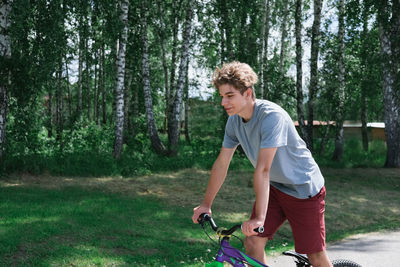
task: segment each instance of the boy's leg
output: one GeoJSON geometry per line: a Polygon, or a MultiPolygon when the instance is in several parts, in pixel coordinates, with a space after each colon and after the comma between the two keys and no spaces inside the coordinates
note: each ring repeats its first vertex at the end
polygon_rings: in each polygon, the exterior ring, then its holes
{"type": "Polygon", "coordinates": [[[247,254],[252,257],[265,264],[266,264],[267,260],[266,259],[265,248],[268,238],[264,237],[254,236],[249,236],[251,237],[246,237],[244,243],[246,251],[246,255],[247,254]]]}
{"type": "Polygon", "coordinates": [[[307,254],[307,256],[311,263],[313,267],[333,267],[332,263],[330,261],[325,249],[323,251],[315,253],[309,254],[307,254]]]}
{"type": "MultiPolygon", "coordinates": [[[[286,219],[285,215],[282,209],[279,204],[276,194],[277,189],[271,186],[267,212],[266,217],[264,224],[264,232],[256,236],[246,237],[245,242],[246,253],[256,259],[266,264],[265,247],[268,239],[272,239],[279,227],[283,224],[286,219]]],[[[254,218],[255,214],[255,202],[253,208],[251,218],[254,218]]]]}
{"type": "Polygon", "coordinates": [[[324,220],[325,204],[325,196],[326,192],[324,187],[315,197],[307,199],[297,199],[282,193],[280,199],[286,216],[291,226],[293,232],[295,243],[295,249],[297,253],[307,254],[307,255],[313,267],[330,267],[332,266],[326,252],[325,245],[325,224],[324,220]]]}

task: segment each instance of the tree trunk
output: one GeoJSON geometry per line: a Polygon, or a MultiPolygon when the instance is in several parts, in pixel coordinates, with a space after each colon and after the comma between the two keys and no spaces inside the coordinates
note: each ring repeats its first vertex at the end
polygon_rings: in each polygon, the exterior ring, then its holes
{"type": "Polygon", "coordinates": [[[180,126],[179,128],[180,120],[180,113],[179,111],[182,101],[183,90],[185,85],[185,80],[189,55],[189,48],[191,35],[192,17],[193,10],[192,9],[192,0],[187,1],[187,7],[185,23],[183,35],[183,40],[181,60],[179,70],[179,75],[176,92],[175,96],[172,110],[171,115],[168,120],[168,128],[169,150],[169,155],[173,156],[177,155],[178,151],[180,132],[180,126]]]}
{"type": "Polygon", "coordinates": [[[79,52],[78,75],[78,90],[77,99],[78,97],[77,104],[77,117],[80,118],[82,114],[82,107],[83,109],[82,102],[82,95],[83,88],[82,90],[83,84],[83,42],[84,44],[83,35],[82,37],[83,33],[81,31],[79,34],[79,52]]]}
{"type": "Polygon", "coordinates": [[[261,34],[262,38],[261,39],[261,43],[260,66],[260,89],[258,94],[259,98],[263,99],[267,95],[268,87],[268,79],[267,75],[264,75],[267,64],[268,50],[268,44],[270,25],[269,27],[270,21],[270,0],[264,0],[263,5],[262,29],[261,34]]]}
{"type": "Polygon", "coordinates": [[[2,1],[0,5],[0,60],[6,67],[2,67],[0,70],[0,161],[3,161],[6,144],[6,127],[7,117],[8,97],[7,90],[10,83],[10,77],[11,77],[9,68],[10,64],[11,54],[11,42],[8,31],[11,24],[9,17],[11,11],[11,7],[12,1],[2,1]]]}
{"type": "Polygon", "coordinates": [[[285,75],[284,70],[284,62],[286,55],[286,41],[288,33],[287,25],[288,15],[288,4],[289,6],[288,0],[284,0],[282,4],[283,4],[282,16],[281,29],[281,39],[280,48],[279,69],[279,77],[278,82],[277,89],[276,93],[281,96],[283,91],[284,93],[283,83],[285,75]]]}
{"type": "Polygon", "coordinates": [[[326,126],[325,131],[322,138],[319,150],[319,155],[322,155],[324,152],[326,144],[329,139],[330,125],[330,123],[329,118],[326,122],[327,125],[326,126]]]}
{"type": "Polygon", "coordinates": [[[126,133],[130,132],[130,113],[131,93],[132,74],[132,70],[130,68],[126,68],[125,82],[126,86],[125,87],[125,91],[124,96],[125,94],[124,103],[124,128],[126,133]]]}
{"type": "Polygon", "coordinates": [[[338,4],[338,10],[339,14],[338,21],[338,45],[339,43],[338,52],[338,75],[339,85],[337,95],[338,99],[338,103],[336,115],[336,128],[335,149],[333,154],[332,159],[337,161],[341,161],[343,157],[344,147],[343,126],[344,118],[345,86],[345,70],[344,59],[345,47],[344,43],[345,25],[344,26],[345,11],[344,0],[340,0],[338,4]]]}
{"type": "Polygon", "coordinates": [[[158,14],[160,21],[160,27],[158,31],[158,36],[159,34],[161,48],[162,56],[162,62],[164,74],[165,94],[165,100],[166,106],[164,120],[164,132],[168,131],[167,130],[167,122],[169,106],[170,98],[169,76],[168,72],[167,57],[167,53],[165,45],[165,36],[164,34],[166,30],[166,27],[163,18],[164,13],[162,7],[162,1],[158,0],[157,4],[158,6],[158,14]]]}
{"type": "Polygon", "coordinates": [[[321,13],[323,0],[314,0],[314,19],[312,27],[311,47],[310,70],[310,84],[309,89],[308,112],[308,122],[307,127],[308,131],[306,143],[309,150],[313,153],[313,132],[314,110],[314,99],[317,92],[318,86],[318,65],[319,45],[320,35],[321,13]]]}
{"type": "Polygon", "coordinates": [[[399,43],[400,19],[400,4],[398,1],[393,1],[392,7],[386,2],[375,3],[379,5],[378,10],[379,35],[381,47],[381,53],[383,61],[383,84],[384,106],[384,114],[385,130],[387,146],[387,156],[385,166],[388,167],[400,167],[400,101],[398,92],[399,64],[399,51],[400,47],[399,43]]]}
{"type": "Polygon", "coordinates": [[[178,34],[179,26],[178,13],[176,13],[180,10],[180,6],[178,6],[178,1],[172,1],[172,5],[173,11],[172,9],[173,23],[173,41],[171,55],[170,79],[169,88],[169,93],[168,98],[166,104],[166,110],[167,118],[171,116],[173,106],[175,91],[175,77],[177,56],[178,42],[178,34]]]}
{"type": "Polygon", "coordinates": [[[115,129],[114,152],[113,154],[116,159],[120,158],[122,151],[123,140],[124,120],[124,87],[125,69],[125,65],[126,45],[128,37],[128,18],[129,0],[121,0],[120,6],[121,10],[120,18],[123,28],[120,40],[120,45],[118,53],[117,62],[117,67],[116,94],[116,105],[115,114],[116,112],[115,129]]]}
{"type": "Polygon", "coordinates": [[[302,42],[302,0],[296,0],[295,23],[296,48],[296,80],[297,102],[297,114],[300,131],[301,136],[305,140],[307,140],[307,131],[304,118],[303,95],[303,91],[302,76],[303,72],[302,67],[302,59],[303,55],[302,42]]]}
{"type": "Polygon", "coordinates": [[[225,0],[219,0],[220,4],[221,20],[223,31],[221,33],[224,37],[222,41],[226,41],[225,42],[221,48],[222,48],[222,62],[231,61],[235,58],[235,54],[233,49],[232,38],[232,28],[229,17],[229,8],[227,5],[227,1],[225,0]]]}
{"type": "Polygon", "coordinates": [[[188,144],[190,144],[191,143],[189,129],[189,75],[188,71],[189,67],[189,64],[187,64],[186,69],[185,85],[184,92],[184,116],[185,114],[184,121],[184,127],[185,139],[188,144]]]}
{"type": "Polygon", "coordinates": [[[62,74],[62,60],[59,64],[59,69],[57,73],[57,84],[56,105],[56,138],[58,142],[60,147],[61,152],[63,147],[62,142],[63,121],[63,95],[62,74]]]}
{"type": "Polygon", "coordinates": [[[105,44],[106,43],[102,42],[101,53],[101,83],[100,87],[102,102],[102,106],[101,104],[102,110],[102,124],[106,124],[107,120],[106,115],[106,102],[105,83],[105,44]]]}
{"type": "Polygon", "coordinates": [[[90,72],[91,64],[90,55],[88,38],[86,38],[85,49],[85,64],[86,62],[85,71],[85,85],[86,93],[87,113],[87,118],[90,123],[91,120],[91,100],[92,102],[91,95],[90,76],[91,75],[90,72]]]}
{"type": "Polygon", "coordinates": [[[95,52],[95,59],[94,68],[95,66],[94,73],[94,83],[93,90],[94,94],[93,101],[93,119],[96,124],[98,124],[98,114],[99,108],[98,110],[99,92],[99,68],[97,63],[99,60],[98,61],[99,54],[97,49],[95,52]]]}
{"type": "MultiPolygon", "coordinates": [[[[363,75],[361,82],[361,115],[362,129],[361,127],[362,135],[362,139],[363,147],[364,151],[368,151],[369,144],[367,126],[368,117],[367,116],[368,107],[367,102],[367,78],[363,75]]],[[[364,2],[363,7],[362,15],[363,25],[363,30],[361,34],[362,49],[361,54],[361,60],[360,58],[361,63],[362,73],[367,74],[366,72],[367,68],[366,63],[368,53],[367,52],[367,46],[368,24],[368,10],[366,5],[364,2]]]]}
{"type": "Polygon", "coordinates": [[[48,112],[49,120],[48,133],[48,137],[53,137],[53,127],[54,123],[53,118],[53,94],[52,90],[54,90],[50,87],[48,102],[48,112]]]}
{"type": "MultiPolygon", "coordinates": [[[[142,61],[143,81],[143,85],[145,104],[147,125],[150,138],[153,149],[159,154],[165,154],[165,148],[160,139],[157,130],[155,123],[154,116],[152,98],[151,94],[150,79],[148,46],[147,27],[147,1],[143,0],[142,3],[141,17],[142,21],[142,26],[143,56],[142,61]]],[[[135,101],[139,101],[137,99],[138,95],[136,93],[135,97],[135,101]]]]}
{"type": "Polygon", "coordinates": [[[65,63],[66,79],[66,83],[68,99],[68,113],[69,121],[71,124],[72,110],[72,97],[69,80],[69,69],[66,55],[65,57],[65,63]]]}

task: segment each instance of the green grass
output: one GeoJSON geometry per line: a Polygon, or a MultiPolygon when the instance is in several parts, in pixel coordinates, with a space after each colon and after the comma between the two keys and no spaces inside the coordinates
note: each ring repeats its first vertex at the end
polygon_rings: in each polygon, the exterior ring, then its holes
{"type": "Polygon", "coordinates": [[[144,198],[131,198],[109,193],[90,191],[77,187],[71,187],[54,190],[36,188],[4,187],[1,189],[0,254],[0,266],[127,266],[139,264],[146,266],[160,266],[187,259],[186,250],[181,248],[187,247],[188,229],[193,230],[191,223],[187,220],[190,210],[180,210],[175,207],[166,207],[159,202],[144,198]]]}
{"type": "MultiPolygon", "coordinates": [[[[16,175],[0,179],[0,266],[202,266],[202,261],[210,261],[217,249],[209,242],[199,226],[191,222],[192,209],[201,200],[208,178],[208,172],[197,169],[189,169],[175,172],[168,172],[129,178],[103,177],[95,178],[16,175]]],[[[326,211],[327,241],[334,241],[355,233],[400,228],[400,171],[396,169],[323,169],[327,186],[326,211]]],[[[231,171],[213,206],[214,217],[219,224],[227,227],[246,219],[249,215],[253,199],[253,190],[247,185],[253,174],[249,171],[231,171]]],[[[268,244],[268,251],[277,252],[291,248],[293,244],[289,228],[286,223],[278,232],[274,240],[268,244]]]]}

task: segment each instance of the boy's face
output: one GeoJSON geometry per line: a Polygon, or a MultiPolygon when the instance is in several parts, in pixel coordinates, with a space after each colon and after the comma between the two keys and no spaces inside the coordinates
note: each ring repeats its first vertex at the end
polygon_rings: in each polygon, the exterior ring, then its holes
{"type": "Polygon", "coordinates": [[[233,86],[229,84],[224,84],[220,86],[219,87],[219,92],[222,99],[221,104],[224,108],[229,116],[242,113],[252,99],[251,90],[248,89],[242,96],[241,92],[233,86]]]}

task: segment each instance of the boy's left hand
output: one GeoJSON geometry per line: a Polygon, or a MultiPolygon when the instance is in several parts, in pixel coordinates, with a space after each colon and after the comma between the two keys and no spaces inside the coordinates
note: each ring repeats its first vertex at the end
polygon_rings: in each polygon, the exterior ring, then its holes
{"type": "Polygon", "coordinates": [[[264,220],[256,219],[253,219],[243,222],[242,227],[242,231],[244,235],[249,236],[254,236],[259,234],[253,230],[256,229],[264,225],[264,220]]]}

